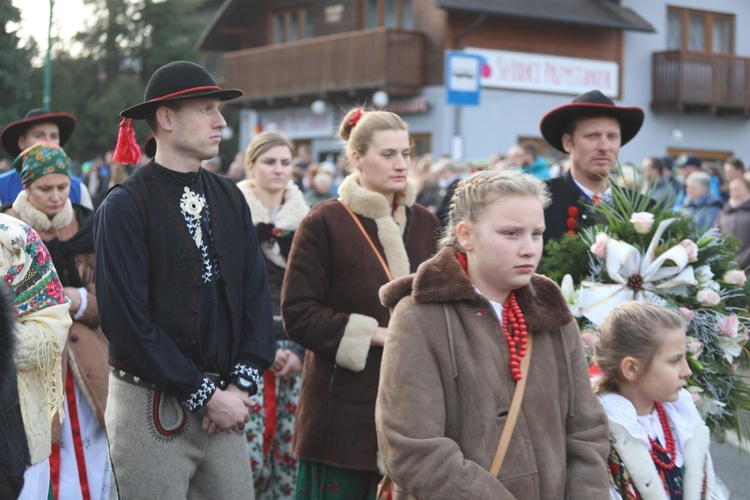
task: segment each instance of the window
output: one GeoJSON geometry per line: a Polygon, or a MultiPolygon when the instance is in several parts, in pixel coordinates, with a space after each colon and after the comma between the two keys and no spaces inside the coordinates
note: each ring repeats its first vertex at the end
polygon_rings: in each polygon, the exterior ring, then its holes
{"type": "Polygon", "coordinates": [[[673,7],[669,7],[667,22],[667,49],[672,50],[684,49],[692,51],[723,53],[733,53],[734,27],[734,15],[724,14],[673,7]]]}
{"type": "Polygon", "coordinates": [[[272,14],[271,25],[271,40],[273,44],[288,42],[292,42],[307,38],[312,38],[313,34],[313,29],[312,14],[310,9],[302,8],[279,12],[272,14]]]}
{"type": "Polygon", "coordinates": [[[363,24],[365,28],[383,27],[401,29],[413,29],[413,23],[412,0],[362,0],[364,20],[363,24]]]}

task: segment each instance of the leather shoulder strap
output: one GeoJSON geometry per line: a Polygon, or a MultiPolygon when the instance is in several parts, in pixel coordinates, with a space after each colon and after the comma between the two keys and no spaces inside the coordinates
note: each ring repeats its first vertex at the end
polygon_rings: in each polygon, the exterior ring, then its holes
{"type": "Polygon", "coordinates": [[[364,228],[359,219],[348,206],[340,197],[338,200],[341,204],[347,211],[355,222],[366,239],[371,247],[374,253],[377,257],[389,281],[392,281],[393,279],[392,275],[385,261],[377,249],[372,240],[364,228]]]}
{"type": "Polygon", "coordinates": [[[532,351],[533,339],[533,335],[529,334],[527,338],[527,350],[525,355],[521,362],[521,367],[522,377],[518,382],[515,389],[506,421],[505,425],[502,431],[498,446],[490,468],[490,472],[495,478],[499,474],[509,445],[513,430],[517,421],[529,372],[529,367],[532,351]]]}

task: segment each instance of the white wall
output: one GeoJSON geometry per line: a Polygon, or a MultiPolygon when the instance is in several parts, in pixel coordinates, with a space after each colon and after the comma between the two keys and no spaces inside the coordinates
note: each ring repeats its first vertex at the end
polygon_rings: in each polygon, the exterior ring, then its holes
{"type": "Polygon", "coordinates": [[[742,28],[750,21],[750,3],[746,0],[716,0],[709,2],[698,0],[680,0],[668,2],[653,0],[622,0],[620,4],[635,11],[655,27],[656,33],[625,32],[624,43],[623,80],[623,103],[641,106],[646,112],[646,120],[640,133],[623,151],[622,159],[636,159],[651,154],[664,154],[668,147],[685,149],[730,151],[746,160],[750,160],[750,122],[741,116],[718,116],[708,113],[679,113],[675,111],[652,111],[650,107],[652,70],[652,53],[666,50],[667,5],[726,13],[735,14],[735,55],[750,57],[750,34],[742,28]],[[685,133],[682,141],[676,141],[670,137],[670,131],[677,126],[685,133]]]}
{"type": "MultiPolygon", "coordinates": [[[[667,2],[660,0],[622,0],[621,4],[635,11],[655,27],[656,33],[625,32],[622,76],[621,99],[615,102],[619,105],[641,106],[647,114],[640,134],[621,150],[620,161],[639,163],[645,156],[666,154],[668,148],[728,151],[750,162],[750,122],[741,116],[718,116],[708,113],[679,113],[675,111],[652,111],[650,106],[652,83],[652,53],[666,50],[667,5],[735,14],[735,54],[750,58],[750,32],[741,28],[750,21],[750,0],[715,0],[708,5],[702,0],[678,0],[667,2]],[[683,141],[676,141],[670,135],[671,129],[678,127],[683,131],[683,141]]],[[[480,107],[464,107],[462,111],[461,130],[465,140],[466,160],[487,160],[494,152],[504,152],[522,136],[540,137],[539,121],[550,109],[571,102],[574,96],[499,90],[483,88],[480,107]]],[[[431,104],[430,112],[424,115],[406,117],[412,131],[433,133],[433,155],[450,155],[450,143],[453,130],[453,107],[445,105],[445,91],[442,86],[423,89],[431,104]]]]}

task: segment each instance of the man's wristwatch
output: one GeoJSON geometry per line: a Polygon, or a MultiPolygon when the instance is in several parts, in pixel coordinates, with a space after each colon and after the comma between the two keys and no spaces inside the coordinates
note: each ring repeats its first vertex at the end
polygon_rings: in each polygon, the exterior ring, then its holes
{"type": "Polygon", "coordinates": [[[242,390],[247,392],[249,396],[255,395],[258,391],[257,384],[251,379],[245,377],[241,375],[236,375],[233,379],[233,383],[242,390]]]}

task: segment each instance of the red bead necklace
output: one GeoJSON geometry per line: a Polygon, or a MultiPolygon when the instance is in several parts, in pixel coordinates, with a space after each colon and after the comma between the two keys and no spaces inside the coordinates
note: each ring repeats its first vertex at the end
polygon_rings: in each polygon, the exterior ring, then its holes
{"type": "Polygon", "coordinates": [[[666,414],[660,402],[654,402],[654,406],[657,412],[664,434],[666,442],[666,449],[649,436],[649,442],[651,446],[650,454],[655,464],[661,469],[665,471],[669,471],[675,468],[676,464],[676,446],[673,434],[668,422],[666,414]],[[669,458],[670,462],[666,463],[657,456],[657,451],[669,458]]]}
{"type": "MultiPolygon", "coordinates": [[[[503,306],[502,317],[502,329],[508,345],[510,361],[509,363],[512,376],[515,381],[521,380],[522,374],[520,367],[521,360],[525,356],[527,348],[527,338],[528,336],[525,319],[516,299],[514,291],[511,291],[503,306]],[[511,335],[509,326],[512,326],[512,335],[511,335]]],[[[468,277],[468,263],[466,257],[460,252],[456,252],[456,257],[459,263],[468,277]]]]}
{"type": "Polygon", "coordinates": [[[514,291],[511,291],[503,307],[502,318],[502,327],[509,349],[511,375],[516,382],[522,379],[522,373],[520,367],[520,362],[526,353],[527,347],[527,336],[528,336],[525,319],[516,299],[514,291]],[[511,334],[509,326],[512,326],[512,336],[511,334]]]}

